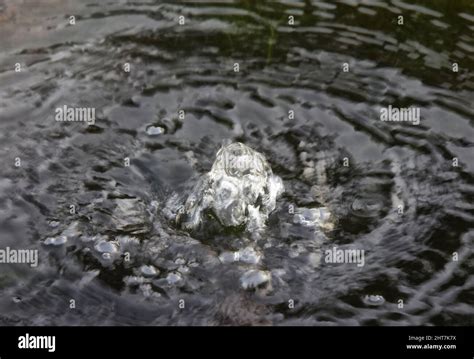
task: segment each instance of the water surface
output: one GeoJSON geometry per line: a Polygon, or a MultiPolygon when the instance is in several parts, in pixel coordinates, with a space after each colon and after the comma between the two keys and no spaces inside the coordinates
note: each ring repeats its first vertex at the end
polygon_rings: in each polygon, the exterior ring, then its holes
{"type": "Polygon", "coordinates": [[[473,146],[474,44],[474,4],[470,1],[309,1],[97,1],[47,0],[41,1],[0,1],[0,247],[39,249],[39,267],[1,264],[0,276],[0,325],[447,325],[474,324],[473,268],[474,172],[473,146]],[[223,141],[240,141],[265,155],[275,174],[283,179],[286,191],[269,220],[266,232],[256,242],[244,232],[212,228],[196,233],[185,232],[167,218],[165,208],[170,196],[187,192],[204,173],[208,172],[223,141]],[[97,117],[94,124],[55,122],[55,108],[64,106],[95,107],[97,117]],[[332,247],[365,249],[365,265],[324,263],[324,252],[332,247]],[[419,106],[421,124],[380,122],[380,108],[419,106]],[[240,277],[251,268],[271,273],[271,286],[252,291],[241,288],[240,277]],[[334,219],[334,227],[323,230],[302,223],[301,217],[320,207],[328,207],[334,219]],[[219,255],[249,247],[261,256],[260,263],[222,263],[219,255]],[[16,62],[21,64],[22,72],[14,72],[16,62]],[[288,25],[289,16],[294,16],[295,25],[288,25]],[[15,158],[21,158],[21,167],[15,167],[15,158]],[[401,14],[405,25],[397,25],[401,14]]]}

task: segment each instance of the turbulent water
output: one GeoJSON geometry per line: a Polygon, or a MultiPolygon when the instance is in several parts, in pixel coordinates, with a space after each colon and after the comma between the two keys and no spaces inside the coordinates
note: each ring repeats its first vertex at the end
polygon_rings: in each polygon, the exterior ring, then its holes
{"type": "Polygon", "coordinates": [[[240,142],[224,145],[218,152],[210,172],[202,177],[188,196],[185,202],[174,196],[168,206],[167,210],[173,214],[170,219],[174,219],[178,224],[183,223],[183,228],[190,230],[195,230],[206,226],[206,219],[218,221],[223,228],[238,227],[234,229],[244,229],[250,232],[259,232],[264,229],[270,213],[275,210],[277,200],[284,190],[281,178],[274,175],[265,157],[240,142]]]}
{"type": "Polygon", "coordinates": [[[24,264],[0,264],[0,325],[447,325],[474,324],[473,226],[474,218],[473,98],[474,92],[474,4],[470,1],[381,1],[377,0],[305,1],[103,1],[43,0],[41,6],[18,0],[0,0],[0,248],[37,249],[40,257],[37,268],[24,264]],[[210,224],[198,231],[188,231],[169,216],[169,202],[188,193],[210,169],[222,144],[239,141],[265,156],[274,174],[283,180],[284,190],[258,239],[239,229],[223,226],[211,215],[210,224]],[[420,123],[380,121],[381,107],[420,107],[420,123]],[[95,124],[56,121],[56,107],[95,108],[95,124]],[[327,262],[326,251],[336,248],[365,250],[364,264],[327,262]],[[320,221],[329,214],[331,219],[324,227],[320,221]]]}

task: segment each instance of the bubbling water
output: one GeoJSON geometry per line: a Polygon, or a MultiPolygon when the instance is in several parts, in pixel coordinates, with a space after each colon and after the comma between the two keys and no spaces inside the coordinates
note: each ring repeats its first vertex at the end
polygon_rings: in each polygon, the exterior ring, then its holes
{"type": "Polygon", "coordinates": [[[186,218],[182,225],[188,229],[196,229],[203,222],[203,213],[210,211],[223,227],[238,227],[243,226],[250,231],[262,229],[270,213],[275,209],[277,198],[285,191],[281,178],[273,174],[271,167],[263,155],[241,143],[237,142],[222,147],[218,152],[214,163],[210,172],[203,176],[188,197],[185,204],[186,218]]]}

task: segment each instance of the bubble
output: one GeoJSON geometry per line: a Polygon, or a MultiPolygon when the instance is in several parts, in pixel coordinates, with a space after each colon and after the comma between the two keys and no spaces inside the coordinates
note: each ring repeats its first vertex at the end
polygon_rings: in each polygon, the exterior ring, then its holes
{"type": "Polygon", "coordinates": [[[146,133],[150,136],[156,136],[164,133],[164,129],[162,127],[154,126],[149,126],[148,128],[147,126],[146,133]]]}
{"type": "Polygon", "coordinates": [[[383,296],[379,295],[367,295],[363,298],[363,302],[367,305],[372,306],[380,306],[384,304],[385,302],[385,300],[383,296]]]}
{"type": "Polygon", "coordinates": [[[109,241],[100,240],[94,247],[97,252],[102,253],[108,253],[110,254],[115,253],[118,251],[118,247],[117,244],[109,241]]]}
{"type": "Polygon", "coordinates": [[[105,260],[111,260],[111,258],[112,258],[110,253],[106,252],[104,253],[102,253],[102,258],[105,260]]]}
{"type": "Polygon", "coordinates": [[[59,221],[52,220],[48,222],[49,226],[53,228],[54,228],[58,227],[60,223],[59,221]]]}
{"type": "Polygon", "coordinates": [[[159,272],[154,266],[150,265],[143,265],[140,267],[140,271],[144,277],[153,277],[159,274],[159,272]]]}
{"type": "Polygon", "coordinates": [[[67,241],[67,237],[63,235],[60,236],[47,238],[44,242],[45,245],[50,246],[60,246],[66,243],[67,241]]]}
{"type": "Polygon", "coordinates": [[[166,278],[168,284],[173,285],[177,284],[178,283],[182,280],[182,278],[181,274],[177,273],[169,273],[166,278]]]}

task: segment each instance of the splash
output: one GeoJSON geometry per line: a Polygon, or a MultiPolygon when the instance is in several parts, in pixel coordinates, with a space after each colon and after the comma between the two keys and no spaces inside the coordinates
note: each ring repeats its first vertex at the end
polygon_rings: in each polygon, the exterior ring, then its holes
{"type": "Polygon", "coordinates": [[[263,155],[243,144],[236,142],[223,147],[219,150],[210,172],[201,178],[185,202],[185,218],[183,222],[183,227],[191,230],[199,227],[203,220],[204,213],[209,212],[225,227],[244,227],[249,231],[258,230],[264,228],[269,215],[275,208],[277,199],[285,191],[281,178],[273,174],[271,167],[263,155]]]}

